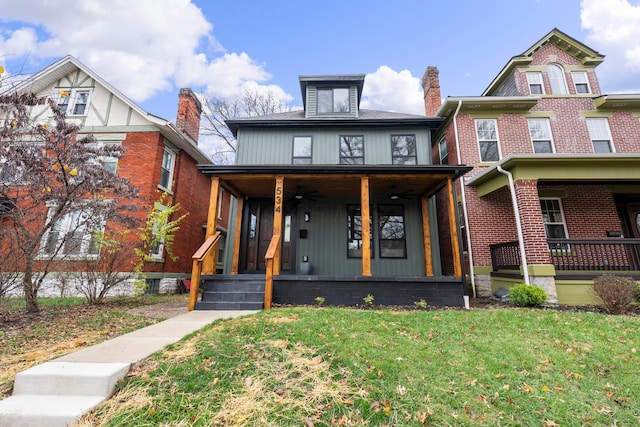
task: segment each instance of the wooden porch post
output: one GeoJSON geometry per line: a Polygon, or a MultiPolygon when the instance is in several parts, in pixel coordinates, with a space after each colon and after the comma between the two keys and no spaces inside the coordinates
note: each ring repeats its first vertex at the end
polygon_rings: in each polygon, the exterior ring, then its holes
{"type": "MultiPolygon", "coordinates": [[[[282,229],[283,203],[284,191],[283,187],[284,183],[284,176],[277,176],[276,179],[274,201],[273,230],[273,235],[281,235],[282,229]]],[[[281,248],[281,244],[276,252],[274,260],[274,275],[279,275],[280,271],[280,264],[281,248]]]]}
{"type": "Polygon", "coordinates": [[[362,276],[371,276],[371,246],[370,235],[371,237],[370,222],[369,195],[369,177],[361,177],[361,219],[362,237],[363,241],[362,246],[362,276]]]}
{"type": "MultiPolygon", "coordinates": [[[[211,179],[209,206],[206,233],[206,239],[216,234],[218,206],[220,186],[220,181],[219,177],[213,176],[211,179]]],[[[212,274],[216,271],[217,253],[217,249],[203,261],[203,274],[212,274]]]]}
{"type": "Polygon", "coordinates": [[[244,199],[241,197],[237,197],[237,208],[235,222],[234,245],[233,249],[231,274],[238,274],[239,266],[239,259],[241,239],[242,222],[243,214],[244,199]]]}
{"type": "Polygon", "coordinates": [[[422,199],[421,197],[422,213],[423,240],[425,263],[425,276],[433,276],[433,266],[431,246],[430,224],[429,219],[429,214],[428,199],[424,197],[422,199]]]}
{"type": "Polygon", "coordinates": [[[456,213],[455,206],[455,196],[451,176],[447,180],[448,206],[448,210],[451,244],[453,255],[454,277],[462,277],[462,269],[460,253],[456,213]]]}

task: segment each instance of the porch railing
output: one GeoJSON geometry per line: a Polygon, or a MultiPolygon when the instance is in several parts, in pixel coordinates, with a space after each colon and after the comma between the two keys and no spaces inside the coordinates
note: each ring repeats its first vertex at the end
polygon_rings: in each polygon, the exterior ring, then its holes
{"type": "MultiPolygon", "coordinates": [[[[188,307],[188,311],[192,311],[195,307],[199,290],[203,261],[209,257],[213,256],[217,250],[221,235],[220,231],[216,233],[208,238],[201,246],[192,257],[193,261],[191,279],[190,293],[188,307]]],[[[204,272],[208,274],[213,272],[204,272]]]]}
{"type": "MultiPolygon", "coordinates": [[[[548,239],[549,253],[551,261],[557,271],[640,271],[640,239],[548,239]]],[[[520,269],[521,261],[519,245],[516,241],[490,245],[491,258],[493,271],[516,270],[520,269]]]]}
{"type": "Polygon", "coordinates": [[[266,267],[265,287],[264,306],[264,310],[269,310],[271,306],[273,294],[273,276],[279,274],[279,248],[281,239],[279,235],[273,235],[266,253],[265,255],[266,267]]]}

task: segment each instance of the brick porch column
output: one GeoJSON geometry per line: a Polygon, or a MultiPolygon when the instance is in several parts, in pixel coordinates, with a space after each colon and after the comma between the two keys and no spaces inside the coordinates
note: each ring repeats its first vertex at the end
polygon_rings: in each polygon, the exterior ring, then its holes
{"type": "Polygon", "coordinates": [[[519,180],[514,183],[519,210],[528,267],[531,284],[541,287],[548,293],[548,303],[554,304],[558,303],[555,282],[555,269],[551,262],[538,193],[537,180],[519,180]]]}

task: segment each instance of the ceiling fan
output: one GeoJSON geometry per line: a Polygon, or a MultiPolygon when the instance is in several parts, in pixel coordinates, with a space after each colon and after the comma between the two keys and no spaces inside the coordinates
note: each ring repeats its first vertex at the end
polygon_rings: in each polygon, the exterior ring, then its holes
{"type": "Polygon", "coordinates": [[[318,190],[303,191],[301,187],[297,185],[295,193],[291,193],[290,200],[299,201],[304,200],[302,199],[308,200],[314,202],[323,197],[322,195],[317,194],[318,190]]]}

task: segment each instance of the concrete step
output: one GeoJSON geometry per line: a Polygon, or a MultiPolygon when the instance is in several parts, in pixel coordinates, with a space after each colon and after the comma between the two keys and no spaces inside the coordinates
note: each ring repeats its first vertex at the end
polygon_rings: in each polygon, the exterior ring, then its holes
{"type": "Polygon", "coordinates": [[[5,427],[64,427],[76,424],[82,416],[106,400],[107,396],[40,395],[19,394],[0,401],[0,426],[5,427]]]}
{"type": "Polygon", "coordinates": [[[200,301],[195,304],[195,310],[217,310],[221,311],[238,310],[263,310],[263,301],[257,302],[231,302],[209,301],[200,301]]]}
{"type": "Polygon", "coordinates": [[[88,363],[66,362],[47,362],[16,374],[13,393],[15,395],[23,394],[36,395],[63,395],[110,396],[114,389],[117,382],[126,376],[130,366],[128,363],[88,363]]]}

